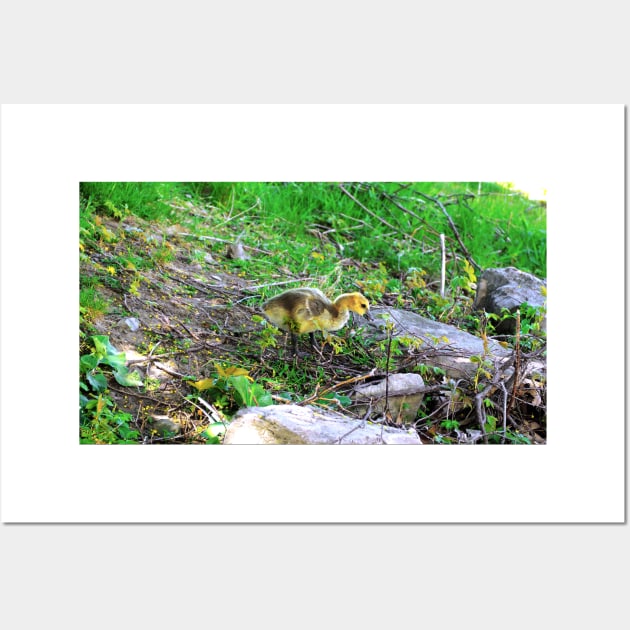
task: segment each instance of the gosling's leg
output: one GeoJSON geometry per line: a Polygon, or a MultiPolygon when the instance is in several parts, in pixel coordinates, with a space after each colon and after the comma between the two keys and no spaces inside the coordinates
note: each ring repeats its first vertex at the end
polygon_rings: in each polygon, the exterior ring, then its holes
{"type": "Polygon", "coordinates": [[[322,336],[323,334],[324,341],[321,345],[316,342],[314,332],[310,333],[311,343],[314,352],[318,355],[320,359],[324,360],[325,358],[323,352],[327,336],[325,332],[322,331],[322,336]]]}
{"type": "Polygon", "coordinates": [[[293,356],[296,357],[298,356],[298,342],[297,335],[292,331],[290,331],[291,341],[292,342],[293,356]]]}

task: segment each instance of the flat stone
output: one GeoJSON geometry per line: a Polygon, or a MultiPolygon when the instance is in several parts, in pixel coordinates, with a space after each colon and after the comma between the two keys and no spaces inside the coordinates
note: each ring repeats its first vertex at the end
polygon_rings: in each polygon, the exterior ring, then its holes
{"type": "MultiPolygon", "coordinates": [[[[422,390],[425,383],[419,374],[411,373],[397,373],[389,375],[389,383],[385,377],[379,381],[356,386],[354,390],[356,402],[370,401],[373,412],[379,414],[385,412],[386,405],[394,419],[399,423],[405,422],[409,423],[414,421],[423,398],[422,390]]],[[[359,405],[356,410],[359,415],[367,413],[370,405],[359,405]]]]}
{"type": "Polygon", "coordinates": [[[480,364],[469,360],[471,356],[483,357],[491,361],[499,361],[511,354],[510,350],[502,347],[498,342],[489,339],[485,347],[483,339],[450,325],[434,321],[413,312],[386,307],[377,307],[371,310],[375,320],[369,325],[378,330],[376,338],[382,340],[385,333],[377,328],[384,329],[387,321],[393,322],[393,336],[398,337],[406,337],[419,343],[419,350],[429,350],[421,361],[425,364],[443,369],[450,378],[473,378],[480,364]]]}
{"type": "Polygon", "coordinates": [[[311,406],[285,405],[272,405],[264,407],[252,407],[241,409],[234,417],[227,429],[224,440],[224,444],[372,444],[422,444],[416,431],[410,431],[379,425],[348,417],[336,412],[311,406]]]}

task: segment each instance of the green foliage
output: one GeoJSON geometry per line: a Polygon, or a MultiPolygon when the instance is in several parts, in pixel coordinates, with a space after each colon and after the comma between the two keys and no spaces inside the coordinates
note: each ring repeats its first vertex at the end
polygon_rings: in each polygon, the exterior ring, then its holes
{"type": "Polygon", "coordinates": [[[98,289],[93,286],[89,286],[80,289],[80,312],[81,318],[87,322],[93,321],[102,315],[107,311],[109,305],[106,299],[101,294],[98,289]]]}
{"type": "Polygon", "coordinates": [[[171,183],[139,182],[80,182],[80,192],[82,197],[92,205],[103,209],[109,214],[119,219],[130,212],[147,220],[160,220],[171,215],[173,211],[166,202],[171,200],[179,185],[171,183]]]}
{"type": "MultiPolygon", "coordinates": [[[[539,307],[533,306],[527,303],[522,303],[517,310],[520,317],[520,325],[519,342],[523,350],[529,352],[537,350],[543,346],[546,342],[546,333],[542,326],[546,316],[546,307],[541,306],[539,307]]],[[[513,312],[504,307],[501,314],[486,313],[485,316],[488,321],[488,329],[489,333],[493,333],[499,326],[502,322],[515,320],[517,312],[513,312]]],[[[512,337],[512,342],[515,342],[515,337],[512,337]]]]}
{"type": "Polygon", "coordinates": [[[83,444],[136,444],[140,433],[129,426],[132,420],[131,414],[122,412],[116,409],[113,401],[101,394],[89,399],[81,406],[80,441],[83,444]]]}
{"type": "Polygon", "coordinates": [[[252,406],[267,406],[273,404],[272,396],[263,386],[253,381],[246,370],[230,366],[228,367],[217,365],[217,373],[212,377],[191,384],[210,402],[220,409],[228,411],[234,411],[238,408],[252,406]]]}
{"type": "Polygon", "coordinates": [[[122,386],[140,386],[144,383],[138,371],[131,372],[126,366],[125,352],[119,352],[110,344],[108,336],[96,335],[91,338],[94,348],[92,352],[80,357],[80,371],[94,391],[100,393],[106,390],[107,384],[105,375],[102,371],[102,366],[109,366],[116,381],[122,386]]]}
{"type": "Polygon", "coordinates": [[[490,415],[486,415],[485,430],[487,433],[491,433],[495,431],[496,429],[497,422],[497,418],[494,416],[490,415]]]}
{"type": "Polygon", "coordinates": [[[536,350],[542,346],[546,339],[546,333],[542,328],[544,320],[546,316],[546,307],[536,307],[525,303],[520,306],[521,320],[521,344],[524,349],[528,351],[536,350]]]}
{"type": "Polygon", "coordinates": [[[116,409],[112,400],[107,395],[107,373],[111,373],[120,385],[129,387],[142,385],[142,380],[138,372],[130,372],[126,366],[125,353],[119,353],[111,344],[107,336],[96,335],[91,338],[93,351],[80,357],[80,434],[82,443],[134,443],[138,437],[138,432],[130,428],[131,416],[116,409]],[[107,372],[102,371],[105,367],[107,372]]]}
{"type": "Polygon", "coordinates": [[[443,428],[447,431],[454,431],[458,429],[459,429],[459,422],[453,419],[449,419],[445,420],[440,423],[443,428]]]}
{"type": "Polygon", "coordinates": [[[277,347],[279,331],[276,327],[269,323],[266,319],[259,315],[254,314],[252,317],[252,321],[256,324],[261,324],[261,331],[258,340],[258,344],[262,352],[263,351],[268,348],[273,348],[277,347]]]}
{"type": "Polygon", "coordinates": [[[246,376],[236,376],[230,377],[225,381],[234,388],[234,396],[237,403],[240,407],[257,406],[267,406],[272,404],[272,397],[259,383],[251,382],[246,376]]]}

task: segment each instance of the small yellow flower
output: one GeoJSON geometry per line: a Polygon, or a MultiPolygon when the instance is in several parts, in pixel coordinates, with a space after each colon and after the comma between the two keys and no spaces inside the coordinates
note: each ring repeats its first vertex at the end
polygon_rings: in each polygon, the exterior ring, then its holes
{"type": "Polygon", "coordinates": [[[113,276],[116,274],[116,271],[114,267],[112,266],[108,266],[106,269],[109,274],[113,276]]]}

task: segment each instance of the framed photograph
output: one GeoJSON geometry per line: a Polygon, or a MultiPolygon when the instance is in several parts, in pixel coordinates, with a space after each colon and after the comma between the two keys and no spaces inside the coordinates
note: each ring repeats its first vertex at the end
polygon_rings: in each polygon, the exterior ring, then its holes
{"type": "Polygon", "coordinates": [[[624,522],[623,312],[624,218],[624,109],[622,105],[92,106],[5,106],[2,110],[3,337],[2,514],[3,522],[200,523],[569,523],[624,522]],[[592,306],[592,289],[605,296],[605,309],[592,306]],[[607,395],[585,383],[600,382],[605,371],[607,395]],[[603,316],[616,341],[602,340],[603,316]]]}

